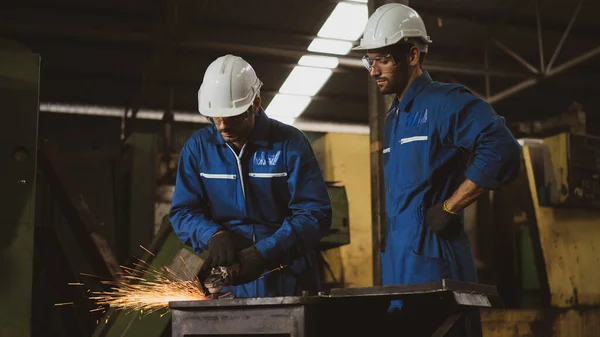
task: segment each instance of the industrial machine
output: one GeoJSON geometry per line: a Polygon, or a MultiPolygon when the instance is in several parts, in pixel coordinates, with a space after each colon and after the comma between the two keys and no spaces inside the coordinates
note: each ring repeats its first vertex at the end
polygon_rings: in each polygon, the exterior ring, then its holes
{"type": "Polygon", "coordinates": [[[477,258],[486,269],[481,269],[480,282],[496,285],[506,309],[500,310],[490,309],[481,311],[485,337],[523,336],[582,337],[600,336],[600,275],[598,271],[599,255],[596,249],[600,243],[600,209],[597,205],[598,197],[599,149],[597,138],[588,136],[561,133],[541,139],[521,139],[522,149],[522,169],[519,177],[503,189],[491,192],[476,202],[476,233],[472,233],[477,258]]]}
{"type": "Polygon", "coordinates": [[[556,188],[558,192],[558,200],[554,200],[553,206],[563,206],[585,208],[596,208],[600,207],[600,137],[589,136],[566,133],[561,133],[544,139],[544,144],[548,146],[549,151],[556,181],[556,188]]]}

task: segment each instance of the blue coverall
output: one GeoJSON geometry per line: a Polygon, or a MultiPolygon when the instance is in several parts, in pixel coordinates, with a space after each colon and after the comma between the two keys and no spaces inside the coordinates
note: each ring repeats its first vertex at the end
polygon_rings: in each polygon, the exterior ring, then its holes
{"type": "MultiPolygon", "coordinates": [[[[388,234],[384,251],[381,255],[382,281],[384,285],[423,283],[449,279],[476,282],[477,276],[468,236],[463,230],[459,236],[444,240],[432,232],[425,222],[427,208],[447,200],[466,178],[486,189],[497,189],[517,176],[520,169],[520,146],[506,126],[503,117],[499,116],[487,102],[478,98],[461,85],[434,82],[428,73],[424,71],[409,87],[400,101],[396,100],[386,115],[383,148],[388,234]]],[[[478,336],[479,318],[467,319],[467,324],[472,327],[470,336],[478,336]]],[[[393,302],[391,309],[402,306],[400,302],[393,302]]]]}
{"type": "MultiPolygon", "coordinates": [[[[170,212],[170,222],[181,241],[192,246],[196,254],[205,250],[212,235],[220,229],[224,229],[244,238],[248,246],[254,244],[269,266],[275,266],[288,263],[291,257],[297,257],[286,267],[250,283],[225,289],[232,292],[237,297],[259,297],[300,295],[302,290],[317,291],[320,281],[316,262],[317,246],[322,236],[331,226],[331,205],[326,185],[314,153],[306,136],[296,128],[271,119],[262,110],[256,118],[255,128],[238,156],[223,139],[214,126],[208,126],[194,133],[187,141],[181,151],[177,171],[177,179],[170,212]]],[[[247,247],[235,247],[239,250],[247,247]]]]}

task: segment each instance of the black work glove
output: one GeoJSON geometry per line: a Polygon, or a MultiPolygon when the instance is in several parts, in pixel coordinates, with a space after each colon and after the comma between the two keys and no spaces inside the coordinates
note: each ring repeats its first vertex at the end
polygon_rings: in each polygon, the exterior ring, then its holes
{"type": "Polygon", "coordinates": [[[444,239],[449,239],[458,235],[459,235],[463,227],[459,214],[454,214],[444,209],[444,203],[440,203],[433,206],[428,209],[426,215],[426,222],[427,224],[435,234],[444,239]]]}
{"type": "Polygon", "coordinates": [[[266,262],[262,256],[258,251],[254,245],[250,247],[242,250],[237,254],[239,265],[239,273],[234,277],[232,281],[232,285],[239,285],[247,283],[255,280],[259,278],[262,274],[266,267],[266,262]]]}
{"type": "Polygon", "coordinates": [[[207,268],[210,268],[220,266],[230,266],[234,262],[235,256],[235,246],[230,232],[226,231],[222,231],[224,232],[219,232],[212,236],[208,243],[208,256],[205,262],[207,268]]]}

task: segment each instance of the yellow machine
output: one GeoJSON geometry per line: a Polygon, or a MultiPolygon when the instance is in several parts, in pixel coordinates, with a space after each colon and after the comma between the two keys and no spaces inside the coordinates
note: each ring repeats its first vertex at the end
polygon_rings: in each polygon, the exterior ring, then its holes
{"type": "Polygon", "coordinates": [[[485,337],[527,336],[584,337],[600,336],[600,138],[563,133],[541,140],[523,140],[522,165],[522,175],[503,190],[493,193],[486,204],[491,212],[488,218],[492,225],[488,236],[493,258],[488,259],[498,273],[492,282],[498,281],[498,286],[507,301],[507,309],[484,311],[482,317],[485,337]],[[497,244],[498,240],[509,244],[497,244]]]}

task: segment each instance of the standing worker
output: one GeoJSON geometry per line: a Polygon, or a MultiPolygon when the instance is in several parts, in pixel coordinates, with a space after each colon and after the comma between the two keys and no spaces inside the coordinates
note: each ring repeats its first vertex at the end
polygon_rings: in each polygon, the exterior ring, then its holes
{"type": "MultiPolygon", "coordinates": [[[[477,275],[468,237],[462,226],[461,211],[488,190],[498,189],[516,177],[520,170],[520,146],[506,126],[504,121],[487,102],[475,96],[464,86],[433,81],[427,71],[421,70],[431,39],[427,35],[425,26],[417,11],[396,2],[380,6],[368,20],[360,44],[355,50],[366,50],[363,62],[382,94],[395,94],[395,99],[385,118],[383,149],[384,172],[388,234],[384,252],[381,257],[382,279],[384,285],[410,284],[432,282],[448,279],[477,282],[477,275]]],[[[453,332],[461,336],[481,336],[481,325],[478,311],[473,311],[453,332]]],[[[391,309],[401,307],[401,303],[393,302],[391,309]]]]}
{"type": "Polygon", "coordinates": [[[211,268],[239,264],[240,270],[231,287],[223,290],[232,292],[235,297],[260,297],[300,295],[303,290],[318,291],[320,281],[316,260],[318,242],[331,226],[331,205],[326,185],[310,143],[302,132],[295,128],[269,118],[261,107],[260,89],[262,84],[251,65],[239,56],[225,55],[212,62],[206,70],[198,95],[200,113],[208,118],[213,124],[194,133],[185,143],[179,157],[176,182],[170,213],[171,224],[181,241],[192,246],[197,254],[208,248],[208,256],[199,273],[202,283],[211,268]],[[287,266],[260,278],[266,271],[281,265],[287,266]]]}

